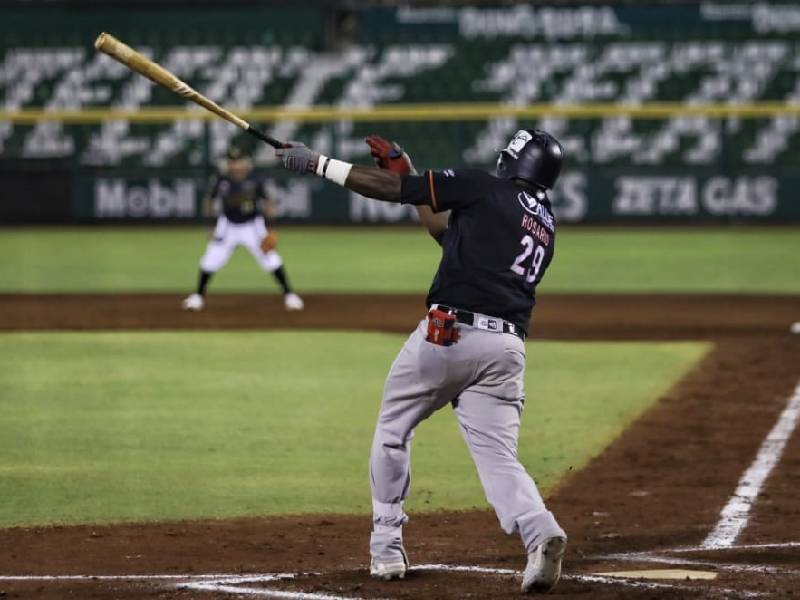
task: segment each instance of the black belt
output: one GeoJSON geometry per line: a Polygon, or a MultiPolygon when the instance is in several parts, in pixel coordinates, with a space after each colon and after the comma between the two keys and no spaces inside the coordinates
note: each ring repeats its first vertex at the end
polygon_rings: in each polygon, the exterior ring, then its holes
{"type": "MultiPolygon", "coordinates": [[[[515,335],[524,342],[526,338],[525,333],[520,328],[513,324],[502,319],[487,316],[489,323],[496,322],[496,329],[490,326],[482,328],[491,331],[497,331],[502,330],[503,333],[509,333],[515,335]]],[[[438,304],[437,309],[451,314],[455,316],[457,321],[470,326],[474,326],[476,317],[475,313],[451,307],[446,305],[438,304]]]]}

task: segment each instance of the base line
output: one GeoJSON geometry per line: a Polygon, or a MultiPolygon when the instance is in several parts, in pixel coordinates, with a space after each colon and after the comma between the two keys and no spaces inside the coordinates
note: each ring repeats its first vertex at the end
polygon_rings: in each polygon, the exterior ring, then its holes
{"type": "Polygon", "coordinates": [[[768,573],[784,575],[800,575],[800,571],[793,569],[769,565],[749,563],[733,563],[702,559],[683,558],[669,555],[666,551],[658,553],[622,553],[605,555],[593,557],[597,560],[608,561],[619,561],[639,563],[711,567],[721,570],[736,572],[750,572],[763,574],[768,573]]]}
{"type": "Polygon", "coordinates": [[[210,574],[149,574],[110,575],[92,574],[60,575],[0,575],[0,581],[90,581],[97,580],[101,581],[140,580],[146,581],[155,580],[168,580],[219,579],[223,578],[228,579],[235,578],[244,576],[237,574],[214,573],[210,574]]]}
{"type": "Polygon", "coordinates": [[[719,549],[731,547],[748,522],[750,511],[756,500],[764,483],[779,460],[788,441],[794,431],[800,417],[800,385],[799,383],[773,428],[764,440],[752,464],[743,474],[733,495],[720,513],[720,520],[700,546],[705,549],[719,549]]]}
{"type": "MultiPolygon", "coordinates": [[[[224,574],[215,574],[147,575],[0,575],[0,581],[114,581],[127,580],[169,582],[169,587],[196,591],[246,596],[256,596],[287,600],[363,600],[356,597],[319,592],[292,591],[270,587],[281,581],[297,580],[303,573],[224,574]],[[263,584],[257,588],[251,584],[263,584]]],[[[681,590],[694,592],[708,588],[671,583],[646,581],[593,574],[575,574],[567,573],[562,576],[563,580],[651,590],[681,590]]],[[[520,577],[523,572],[511,569],[486,567],[475,565],[424,564],[411,567],[412,571],[430,571],[470,573],[488,575],[520,577]]],[[[713,587],[714,592],[722,594],[729,598],[755,598],[764,595],[759,592],[713,587]]],[[[321,576],[321,573],[305,573],[305,575],[321,576]]]]}

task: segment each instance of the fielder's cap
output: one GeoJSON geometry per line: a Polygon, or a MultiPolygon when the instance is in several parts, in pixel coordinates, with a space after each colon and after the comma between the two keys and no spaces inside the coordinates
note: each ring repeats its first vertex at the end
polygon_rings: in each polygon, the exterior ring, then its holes
{"type": "Polygon", "coordinates": [[[239,159],[247,158],[246,154],[243,150],[236,146],[230,146],[226,153],[226,158],[234,160],[239,159]]]}

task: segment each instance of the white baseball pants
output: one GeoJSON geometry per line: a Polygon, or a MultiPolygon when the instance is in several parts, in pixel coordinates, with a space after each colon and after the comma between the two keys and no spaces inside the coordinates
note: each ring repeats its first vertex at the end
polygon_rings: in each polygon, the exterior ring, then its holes
{"type": "MultiPolygon", "coordinates": [[[[517,442],[524,396],[525,343],[514,335],[487,331],[459,324],[460,340],[452,346],[439,346],[425,341],[428,319],[424,319],[407,341],[394,362],[387,378],[371,451],[370,468],[374,525],[385,527],[400,527],[407,519],[401,507],[410,487],[410,443],[417,425],[437,410],[454,401],[462,435],[473,457],[487,500],[495,510],[505,533],[519,533],[528,552],[532,551],[546,538],[566,535],[544,503],[534,482],[517,459],[517,442]]],[[[446,464],[447,455],[440,458],[446,464]]]]}
{"type": "Polygon", "coordinates": [[[265,253],[260,249],[260,244],[268,231],[263,217],[258,217],[244,223],[232,223],[225,216],[219,216],[213,235],[200,262],[201,269],[206,272],[213,273],[225,266],[228,262],[237,246],[244,246],[252,255],[264,271],[272,272],[282,266],[283,262],[281,256],[274,250],[265,253]]]}

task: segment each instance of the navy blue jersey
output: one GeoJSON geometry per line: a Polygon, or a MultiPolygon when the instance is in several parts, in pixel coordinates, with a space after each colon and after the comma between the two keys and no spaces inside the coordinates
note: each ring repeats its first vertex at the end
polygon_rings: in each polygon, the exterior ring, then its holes
{"type": "Polygon", "coordinates": [[[247,178],[241,181],[237,181],[222,175],[216,178],[210,194],[220,213],[233,223],[244,223],[262,214],[263,204],[266,199],[263,182],[255,174],[250,174],[247,178]]]}
{"type": "Polygon", "coordinates": [[[555,223],[550,203],[543,194],[539,196],[508,179],[500,179],[482,171],[465,169],[450,169],[440,172],[427,171],[421,176],[404,176],[402,183],[401,202],[430,205],[436,212],[450,210],[449,226],[441,239],[443,251],[441,261],[427,297],[428,306],[437,303],[501,318],[510,322],[526,333],[535,301],[535,291],[553,257],[555,236],[555,223]]]}

